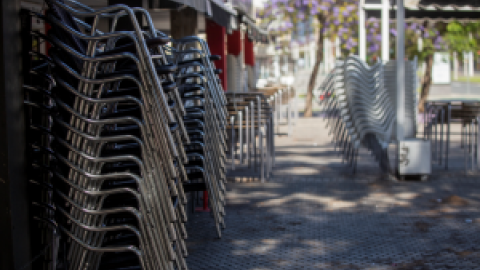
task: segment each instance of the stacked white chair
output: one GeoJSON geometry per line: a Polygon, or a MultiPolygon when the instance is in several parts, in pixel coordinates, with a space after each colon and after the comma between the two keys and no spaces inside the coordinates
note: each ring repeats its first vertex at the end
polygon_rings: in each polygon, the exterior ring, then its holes
{"type": "Polygon", "coordinates": [[[323,101],[328,125],[334,141],[345,159],[355,172],[356,166],[356,159],[360,146],[366,147],[380,163],[381,168],[385,172],[389,171],[388,159],[386,154],[391,138],[395,121],[395,105],[384,83],[383,65],[379,63],[370,67],[356,56],[350,56],[344,61],[337,61],[335,69],[330,72],[321,86],[322,90],[330,96],[323,101]]]}
{"type": "MultiPolygon", "coordinates": [[[[416,91],[417,85],[416,60],[412,61],[405,61],[405,120],[404,133],[406,138],[413,138],[417,132],[417,128],[416,124],[417,120],[417,113],[418,103],[416,91]]],[[[384,84],[390,94],[393,104],[396,104],[396,90],[397,92],[396,84],[396,60],[392,60],[387,62],[384,66],[384,84]]],[[[395,138],[396,131],[391,134],[393,135],[392,139],[396,139],[395,138]]]]}

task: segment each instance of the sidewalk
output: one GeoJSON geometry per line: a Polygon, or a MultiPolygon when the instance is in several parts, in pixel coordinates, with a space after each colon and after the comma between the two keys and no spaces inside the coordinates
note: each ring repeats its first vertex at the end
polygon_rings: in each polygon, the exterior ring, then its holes
{"type": "Polygon", "coordinates": [[[359,160],[360,173],[353,177],[347,174],[338,157],[334,155],[333,148],[324,131],[324,124],[320,118],[300,119],[293,137],[277,137],[277,159],[273,177],[266,183],[228,183],[226,227],[222,239],[216,239],[212,217],[207,213],[195,213],[188,225],[190,234],[187,242],[190,255],[187,260],[190,269],[240,269],[244,270],[271,269],[432,269],[480,269],[480,233],[479,182],[476,178],[463,176],[449,177],[436,176],[427,182],[404,182],[394,183],[378,179],[377,166],[366,152],[359,160]]]}

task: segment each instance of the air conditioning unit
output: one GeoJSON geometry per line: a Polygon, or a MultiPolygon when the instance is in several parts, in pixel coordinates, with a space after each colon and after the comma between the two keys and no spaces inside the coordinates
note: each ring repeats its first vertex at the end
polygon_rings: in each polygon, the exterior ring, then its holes
{"type": "Polygon", "coordinates": [[[415,138],[411,139],[406,139],[399,142],[398,147],[398,172],[400,177],[409,176],[420,176],[423,181],[431,174],[432,167],[431,148],[431,141],[415,138]]]}

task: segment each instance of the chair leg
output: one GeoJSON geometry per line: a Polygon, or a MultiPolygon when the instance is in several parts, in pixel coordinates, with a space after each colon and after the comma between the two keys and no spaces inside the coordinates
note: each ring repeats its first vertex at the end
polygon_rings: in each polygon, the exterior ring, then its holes
{"type": "MultiPolygon", "coordinates": [[[[468,172],[468,166],[467,147],[463,147],[464,151],[464,152],[465,174],[469,173],[468,172]]],[[[464,141],[466,133],[466,127],[464,123],[462,123],[462,132],[463,136],[462,139],[462,143],[467,143],[465,142],[464,141]]]]}
{"type": "Polygon", "coordinates": [[[444,131],[443,133],[444,127],[444,109],[442,108],[440,112],[441,113],[440,118],[440,143],[439,148],[440,146],[439,153],[439,164],[442,165],[443,153],[443,148],[444,138],[443,140],[444,131]]]}
{"type": "Polygon", "coordinates": [[[445,169],[448,170],[449,152],[450,141],[451,119],[451,104],[448,104],[447,113],[447,131],[446,140],[447,138],[446,145],[446,150],[445,165],[445,169]]]}

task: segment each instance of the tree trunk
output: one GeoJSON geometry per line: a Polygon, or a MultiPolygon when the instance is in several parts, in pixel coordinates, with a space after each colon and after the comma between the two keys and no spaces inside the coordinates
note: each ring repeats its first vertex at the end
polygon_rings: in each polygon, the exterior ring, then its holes
{"type": "Polygon", "coordinates": [[[432,73],[433,59],[433,55],[430,55],[426,57],[425,62],[426,64],[425,73],[421,83],[421,91],[419,103],[419,112],[423,113],[425,108],[424,109],[424,104],[428,97],[432,81],[432,73]]]}
{"type": "MultiPolygon", "coordinates": [[[[316,54],[316,57],[313,69],[311,74],[309,80],[307,91],[305,108],[304,113],[304,117],[310,117],[312,116],[313,108],[313,92],[316,82],[318,72],[323,56],[323,46],[324,34],[320,26],[319,31],[319,35],[316,54]]],[[[322,26],[324,21],[320,21],[322,26]]]]}

